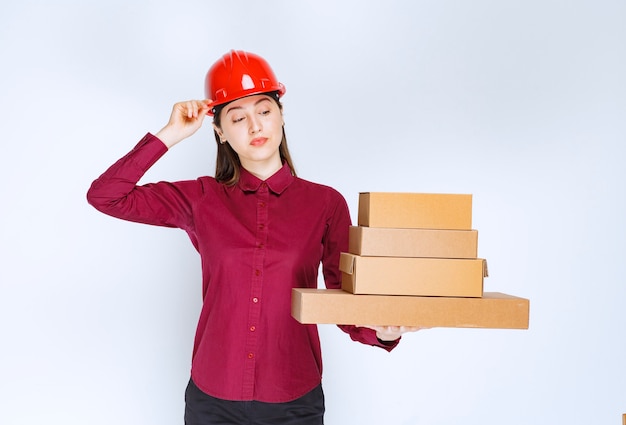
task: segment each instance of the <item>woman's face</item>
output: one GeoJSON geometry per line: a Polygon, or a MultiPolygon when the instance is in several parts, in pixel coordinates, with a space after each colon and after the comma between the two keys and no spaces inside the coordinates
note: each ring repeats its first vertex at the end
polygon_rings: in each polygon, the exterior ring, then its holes
{"type": "Polygon", "coordinates": [[[282,112],[276,102],[269,96],[262,94],[245,97],[237,100],[226,105],[220,112],[221,128],[214,127],[222,141],[226,141],[238,155],[242,166],[250,171],[272,169],[276,172],[282,165],[280,158],[279,149],[283,134],[282,130],[283,122],[282,112]]]}

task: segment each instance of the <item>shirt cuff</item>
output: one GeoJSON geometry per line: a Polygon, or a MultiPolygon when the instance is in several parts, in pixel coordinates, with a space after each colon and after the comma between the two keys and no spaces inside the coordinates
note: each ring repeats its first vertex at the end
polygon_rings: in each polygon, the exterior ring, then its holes
{"type": "Polygon", "coordinates": [[[385,349],[386,351],[390,351],[396,347],[399,343],[401,338],[391,341],[383,341],[379,339],[376,335],[376,331],[372,329],[368,328],[363,328],[367,335],[364,335],[368,341],[369,344],[375,346],[385,349]]]}
{"type": "Polygon", "coordinates": [[[167,146],[157,137],[150,133],[147,133],[132,150],[133,163],[139,168],[143,170],[147,170],[163,156],[168,150],[167,146]]]}

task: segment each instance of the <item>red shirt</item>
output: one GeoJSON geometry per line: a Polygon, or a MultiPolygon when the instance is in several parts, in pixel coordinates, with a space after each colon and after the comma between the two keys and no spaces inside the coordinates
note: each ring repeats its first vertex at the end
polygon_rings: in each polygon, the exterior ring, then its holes
{"type": "MultiPolygon", "coordinates": [[[[321,383],[322,363],[317,326],[299,324],[291,315],[291,288],[296,287],[316,288],[320,261],[327,288],[340,288],[341,276],[338,266],[340,253],[348,250],[348,229],[351,223],[345,199],[335,189],[293,177],[287,164],[264,182],[242,168],[239,183],[229,187],[208,176],[189,181],[167,182],[137,186],[139,179],[168,149],[155,135],[147,134],[135,148],[94,181],[87,195],[89,202],[100,211],[122,219],[156,225],[181,228],[186,231],[201,257],[203,288],[203,303],[194,343],[191,375],[197,386],[209,395],[226,400],[256,400],[266,402],[287,402],[305,394],[321,383]]],[[[373,330],[351,326],[340,326],[352,339],[389,350],[394,347],[380,344],[373,330]]]]}

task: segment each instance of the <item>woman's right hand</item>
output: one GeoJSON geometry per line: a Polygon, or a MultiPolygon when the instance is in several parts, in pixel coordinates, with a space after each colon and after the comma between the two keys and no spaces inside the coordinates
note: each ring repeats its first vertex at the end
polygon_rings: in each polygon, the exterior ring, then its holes
{"type": "Polygon", "coordinates": [[[173,107],[169,121],[155,136],[157,137],[169,148],[195,133],[202,125],[204,119],[207,114],[211,100],[206,99],[204,100],[191,100],[176,103],[173,107]]]}

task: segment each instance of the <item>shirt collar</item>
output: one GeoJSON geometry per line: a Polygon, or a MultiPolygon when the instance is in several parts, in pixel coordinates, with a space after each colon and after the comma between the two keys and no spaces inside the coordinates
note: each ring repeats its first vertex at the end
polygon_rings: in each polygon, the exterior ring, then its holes
{"type": "Polygon", "coordinates": [[[280,194],[293,182],[294,177],[289,166],[286,161],[280,169],[266,180],[263,181],[242,167],[240,169],[240,176],[238,184],[242,191],[255,192],[258,190],[262,183],[266,183],[269,189],[276,194],[280,194]]]}

